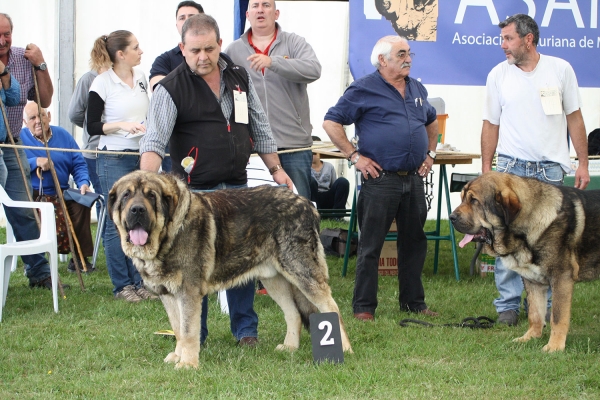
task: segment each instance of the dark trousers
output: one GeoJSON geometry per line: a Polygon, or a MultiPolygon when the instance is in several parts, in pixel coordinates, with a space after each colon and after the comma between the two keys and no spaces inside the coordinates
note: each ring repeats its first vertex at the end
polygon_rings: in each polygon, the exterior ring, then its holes
{"type": "Polygon", "coordinates": [[[361,232],[359,241],[353,304],[354,313],[369,312],[374,314],[377,306],[378,274],[379,257],[388,231],[394,218],[396,218],[398,233],[397,245],[398,257],[399,301],[401,310],[418,311],[427,308],[421,277],[427,250],[427,239],[423,229],[427,215],[423,182],[422,178],[416,175],[400,176],[394,173],[381,173],[378,178],[363,179],[357,205],[358,222],[361,232]]]}
{"type": "Polygon", "coordinates": [[[328,191],[318,191],[318,184],[316,180],[311,177],[311,201],[314,201],[317,205],[317,209],[346,209],[346,205],[349,193],[349,181],[343,177],[338,178],[328,191]]]}

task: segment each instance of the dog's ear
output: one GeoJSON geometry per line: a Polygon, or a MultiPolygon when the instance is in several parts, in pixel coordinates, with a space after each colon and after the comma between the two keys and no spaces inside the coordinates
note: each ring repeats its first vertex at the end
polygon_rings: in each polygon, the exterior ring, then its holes
{"type": "Polygon", "coordinates": [[[495,200],[502,213],[504,217],[505,223],[508,226],[516,218],[520,211],[522,207],[518,197],[516,193],[509,187],[505,187],[500,191],[496,192],[495,200]]]}
{"type": "Polygon", "coordinates": [[[107,206],[108,210],[108,214],[112,221],[112,218],[113,212],[117,199],[117,185],[118,181],[111,189],[108,196],[107,206]]]}
{"type": "Polygon", "coordinates": [[[461,199],[463,202],[465,198],[469,189],[470,183],[471,182],[467,182],[463,187],[461,191],[461,199]]]}
{"type": "Polygon", "coordinates": [[[179,199],[180,190],[176,180],[173,176],[166,174],[161,174],[160,176],[163,182],[162,193],[162,206],[165,211],[165,216],[167,220],[165,221],[165,225],[173,219],[177,205],[178,205],[179,199]]]}

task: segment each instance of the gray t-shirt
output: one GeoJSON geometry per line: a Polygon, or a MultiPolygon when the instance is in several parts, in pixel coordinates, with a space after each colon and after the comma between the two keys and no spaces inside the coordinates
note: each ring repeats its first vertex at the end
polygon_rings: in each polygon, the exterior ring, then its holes
{"type": "Polygon", "coordinates": [[[318,185],[318,191],[323,192],[329,190],[337,178],[336,172],[334,166],[330,163],[322,161],[323,167],[318,172],[311,168],[311,174],[313,178],[317,181],[318,185]]]}

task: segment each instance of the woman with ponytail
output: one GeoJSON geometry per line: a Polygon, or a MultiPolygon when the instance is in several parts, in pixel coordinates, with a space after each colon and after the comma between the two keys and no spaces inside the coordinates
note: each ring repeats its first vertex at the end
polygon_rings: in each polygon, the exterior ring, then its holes
{"type": "MultiPolygon", "coordinates": [[[[98,149],[116,154],[99,154],[97,160],[97,172],[105,199],[110,189],[119,178],[139,168],[139,139],[145,132],[145,121],[149,103],[146,77],[142,72],[134,67],[140,64],[142,51],[135,36],[130,31],[120,30],[97,38],[92,53],[92,62],[101,65],[106,58],[112,63],[112,67],[96,77],[90,88],[87,112],[87,130],[90,136],[100,136],[98,149]]],[[[119,235],[111,219],[107,218],[105,231],[103,238],[108,272],[114,287],[113,292],[115,298],[134,302],[157,297],[149,293],[144,287],[140,276],[132,262],[122,251],[119,235]]]]}

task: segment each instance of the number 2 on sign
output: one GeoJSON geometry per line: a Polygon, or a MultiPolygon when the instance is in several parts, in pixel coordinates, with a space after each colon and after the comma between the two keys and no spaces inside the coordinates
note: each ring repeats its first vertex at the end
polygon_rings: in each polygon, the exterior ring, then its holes
{"type": "Polygon", "coordinates": [[[321,330],[321,331],[326,329],[326,332],[323,338],[321,339],[320,344],[322,346],[326,346],[333,345],[335,344],[334,340],[335,339],[329,336],[331,336],[332,328],[332,324],[328,321],[321,321],[318,326],[319,330],[321,330]]]}

